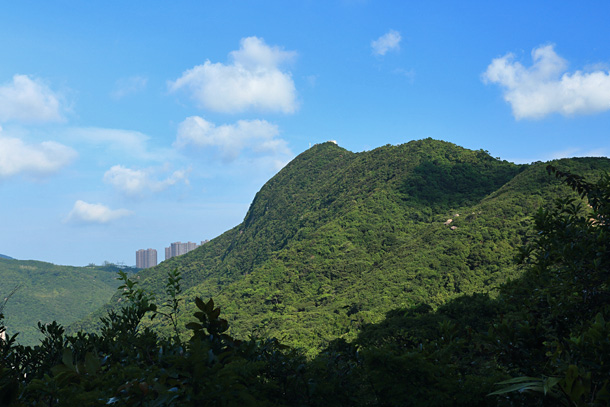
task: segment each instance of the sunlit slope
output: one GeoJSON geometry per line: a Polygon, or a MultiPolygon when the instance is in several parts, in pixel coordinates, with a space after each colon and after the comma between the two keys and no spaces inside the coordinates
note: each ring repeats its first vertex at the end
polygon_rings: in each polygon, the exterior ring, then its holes
{"type": "Polygon", "coordinates": [[[25,261],[0,258],[0,300],[4,301],[11,291],[16,290],[8,300],[4,309],[5,322],[9,335],[19,331],[18,341],[23,344],[36,344],[41,336],[37,330],[37,322],[48,323],[55,320],[66,325],[85,317],[108,301],[115,292],[118,284],[114,270],[97,267],[83,267],[61,266],[39,261],[25,261]]]}
{"type": "MultiPolygon", "coordinates": [[[[196,296],[213,297],[230,320],[233,333],[245,337],[257,330],[272,336],[284,337],[288,344],[312,347],[336,337],[353,338],[362,324],[381,320],[387,310],[424,303],[438,305],[464,293],[487,291],[519,273],[512,263],[516,248],[522,244],[533,212],[542,204],[549,203],[563,188],[545,172],[545,164],[517,165],[491,157],[483,150],[473,151],[445,142],[427,139],[396,146],[386,146],[368,152],[352,153],[332,143],[318,144],[297,157],[274,177],[257,193],[243,222],[197,250],[140,273],[141,284],[163,298],[166,271],[178,268],[183,276],[186,304],[181,320],[187,322],[192,311],[190,301],[196,296]]],[[[575,159],[558,162],[580,173],[595,172],[608,167],[607,159],[575,159]]]]}

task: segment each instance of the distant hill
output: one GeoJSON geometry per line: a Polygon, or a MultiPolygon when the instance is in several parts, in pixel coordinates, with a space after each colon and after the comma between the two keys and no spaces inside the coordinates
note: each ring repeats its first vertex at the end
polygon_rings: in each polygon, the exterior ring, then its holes
{"type": "Polygon", "coordinates": [[[0,253],[0,258],[7,259],[12,259],[14,258],[1,254],[0,253]]]}
{"type": "Polygon", "coordinates": [[[0,300],[4,300],[13,289],[17,289],[4,308],[5,322],[9,335],[19,331],[18,342],[30,345],[36,344],[41,336],[37,330],[37,322],[46,323],[55,320],[66,325],[82,318],[106,303],[115,292],[119,284],[116,278],[116,267],[105,266],[83,267],[61,266],[39,261],[25,261],[0,258],[0,300]]]}
{"type": "MultiPolygon", "coordinates": [[[[397,146],[385,146],[367,152],[353,153],[330,142],[314,146],[297,157],[263,186],[256,195],[242,223],[196,250],[137,273],[143,287],[154,292],[160,301],[164,297],[166,273],[177,268],[182,274],[185,301],[181,324],[191,320],[194,297],[213,297],[228,319],[234,335],[245,338],[253,332],[280,338],[289,345],[313,349],[335,338],[354,339],[363,325],[381,321],[389,310],[427,304],[436,307],[464,294],[492,291],[500,284],[521,275],[513,260],[517,249],[526,240],[531,224],[531,215],[542,205],[551,205],[554,198],[572,192],[545,172],[545,164],[519,165],[493,158],[485,150],[469,150],[447,142],[425,139],[397,146]]],[[[610,160],[599,158],[556,160],[557,168],[592,176],[610,168],[610,160]]],[[[102,311],[74,328],[90,328],[102,311]]],[[[108,306],[116,306],[120,298],[117,293],[108,306]]],[[[163,331],[168,327],[154,325],[163,331]]]]}

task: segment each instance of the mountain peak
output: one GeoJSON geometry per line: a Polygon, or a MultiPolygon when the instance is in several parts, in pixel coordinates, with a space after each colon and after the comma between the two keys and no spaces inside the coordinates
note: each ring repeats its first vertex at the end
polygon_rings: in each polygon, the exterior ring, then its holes
{"type": "MultiPolygon", "coordinates": [[[[143,287],[162,294],[167,272],[176,268],[181,272],[186,293],[204,293],[223,305],[229,318],[239,320],[232,328],[241,338],[262,327],[272,333],[287,336],[289,344],[314,346],[342,335],[353,336],[362,325],[374,321],[392,308],[410,306],[425,302],[437,306],[449,299],[462,294],[487,290],[519,273],[511,264],[515,247],[525,235],[528,217],[544,202],[551,202],[557,195],[556,180],[537,167],[515,164],[493,158],[484,150],[470,150],[452,143],[428,138],[394,146],[389,145],[354,154],[332,142],[317,144],[300,154],[264,185],[256,195],[243,222],[195,251],[140,273],[143,287]]],[[[592,160],[587,171],[583,161],[569,160],[574,166],[574,172],[584,174],[607,167],[610,163],[592,160]]]]}

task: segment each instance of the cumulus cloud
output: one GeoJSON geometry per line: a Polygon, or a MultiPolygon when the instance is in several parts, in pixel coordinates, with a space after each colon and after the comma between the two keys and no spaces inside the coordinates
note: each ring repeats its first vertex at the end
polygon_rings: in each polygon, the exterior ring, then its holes
{"type": "Polygon", "coordinates": [[[383,35],[376,40],[371,41],[371,46],[374,54],[377,55],[383,56],[389,51],[399,50],[400,46],[401,36],[399,32],[395,30],[390,30],[389,32],[383,35]]]}
{"type": "Polygon", "coordinates": [[[54,122],[63,121],[62,108],[60,101],[61,97],[46,86],[41,80],[30,77],[26,75],[14,75],[12,81],[6,84],[0,85],[0,121],[15,121],[28,123],[45,122],[54,122]]]}
{"type": "Polygon", "coordinates": [[[6,137],[2,136],[2,129],[0,126],[0,177],[9,177],[19,174],[23,174],[35,176],[45,176],[56,172],[72,162],[78,154],[71,148],[52,141],[47,141],[35,144],[27,144],[18,138],[6,137]]]}
{"type": "Polygon", "coordinates": [[[111,96],[115,99],[121,99],[126,96],[143,91],[146,87],[148,80],[146,77],[140,76],[131,76],[133,77],[123,78],[119,79],[115,84],[115,89],[111,92],[111,96]]]}
{"type": "Polygon", "coordinates": [[[290,73],[281,69],[282,64],[293,59],[297,54],[292,51],[285,51],[279,47],[267,45],[264,40],[256,37],[249,37],[241,40],[240,50],[229,52],[229,64],[213,63],[207,59],[204,63],[184,72],[182,76],[175,81],[169,83],[169,91],[177,91],[181,89],[188,91],[200,107],[220,112],[231,113],[241,112],[250,109],[261,111],[267,111],[291,113],[297,109],[296,92],[295,86],[290,73]]]}
{"type": "Polygon", "coordinates": [[[293,155],[284,139],[279,138],[279,130],[277,126],[264,120],[240,120],[233,124],[227,124],[218,126],[198,116],[193,116],[185,119],[178,127],[177,139],[174,145],[179,148],[184,148],[188,146],[205,147],[217,147],[224,159],[230,161],[235,159],[246,149],[262,155],[293,155]]]}
{"type": "Polygon", "coordinates": [[[505,100],[511,105],[514,117],[518,119],[538,119],[553,113],[559,113],[566,116],[582,114],[591,114],[610,110],[610,71],[597,70],[586,72],[578,70],[572,73],[566,72],[567,62],[555,53],[553,44],[535,48],[532,52],[533,66],[526,67],[514,60],[514,55],[509,53],[502,57],[494,59],[482,76],[484,83],[494,83],[499,85],[503,88],[505,100]]]}
{"type": "Polygon", "coordinates": [[[113,210],[102,204],[93,204],[85,202],[81,200],[77,200],[75,203],[73,208],[65,220],[67,222],[91,224],[92,223],[105,224],[132,214],[132,212],[126,209],[119,209],[113,210]]]}
{"type": "Polygon", "coordinates": [[[181,181],[188,184],[188,170],[182,170],[175,171],[167,178],[160,180],[156,178],[156,171],[154,168],[136,169],[127,168],[120,165],[115,165],[108,170],[104,175],[103,181],[108,183],[124,194],[130,196],[142,196],[148,193],[153,193],[162,191],[171,186],[181,181]]]}

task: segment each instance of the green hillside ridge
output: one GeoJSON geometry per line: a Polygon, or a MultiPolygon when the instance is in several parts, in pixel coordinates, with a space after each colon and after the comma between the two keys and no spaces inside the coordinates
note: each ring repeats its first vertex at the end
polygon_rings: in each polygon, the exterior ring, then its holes
{"type": "Polygon", "coordinates": [[[25,345],[37,344],[42,335],[37,328],[38,321],[44,324],[54,321],[67,325],[79,320],[97,309],[109,300],[119,285],[116,276],[117,267],[82,267],[62,266],[44,262],[15,260],[0,258],[0,299],[4,300],[14,288],[18,288],[4,306],[5,324],[9,334],[19,332],[18,341],[25,345]]]}
{"type": "MultiPolygon", "coordinates": [[[[547,181],[554,174],[571,189],[537,210],[515,263],[523,269],[520,276],[498,287],[493,296],[486,292],[452,298],[435,309],[427,303],[389,310],[380,322],[365,324],[352,342],[337,337],[313,355],[263,335],[240,342],[228,332],[229,325],[213,300],[195,299],[197,309],[186,326],[191,332],[183,337],[162,335],[141,325],[146,312],[175,322],[175,313],[181,306],[175,295],[180,292],[180,275],[176,270],[169,275],[165,285],[171,306],[156,307],[137,281],[120,272],[121,309],[106,314],[100,334],[80,332],[66,336],[63,328],[55,323],[44,327],[45,337],[41,345],[33,348],[17,345],[12,337],[0,342],[0,405],[24,407],[34,405],[127,405],[150,406],[236,405],[261,406],[391,406],[462,407],[571,406],[602,407],[610,404],[610,253],[608,249],[610,218],[610,174],[598,168],[608,168],[608,160],[578,159],[557,161],[561,166],[594,170],[589,179],[548,166],[547,181]]],[[[539,164],[522,172],[502,188],[500,195],[512,197],[542,180],[539,164]]],[[[542,184],[545,189],[553,190],[557,184],[542,184]]],[[[483,200],[498,205],[496,197],[483,200]]],[[[0,309],[0,333],[3,329],[3,317],[0,309]]]]}
{"type": "MultiPolygon", "coordinates": [[[[200,248],[139,273],[142,288],[153,291],[161,303],[167,272],[177,269],[181,272],[186,304],[179,318],[182,326],[191,318],[194,297],[213,297],[230,323],[232,334],[243,339],[256,332],[268,337],[280,337],[285,344],[313,350],[336,338],[353,339],[364,325],[381,321],[389,310],[427,304],[435,308],[458,296],[479,292],[488,292],[521,273],[513,261],[516,251],[525,241],[532,216],[538,208],[570,190],[548,176],[544,164],[518,165],[493,158],[484,150],[472,151],[441,140],[424,139],[397,146],[384,146],[368,152],[352,153],[330,142],[315,146],[298,156],[275,176],[257,193],[243,222],[200,248]]],[[[558,167],[586,175],[610,168],[608,159],[571,159],[555,162],[558,167]]],[[[75,328],[91,326],[96,317],[83,324],[76,324],[75,328]]],[[[156,327],[167,333],[170,328],[155,321],[156,327]]],[[[116,306],[120,298],[116,295],[111,302],[116,306]]]]}
{"type": "Polygon", "coordinates": [[[1,254],[0,253],[0,258],[8,259],[12,259],[14,258],[1,254]]]}

